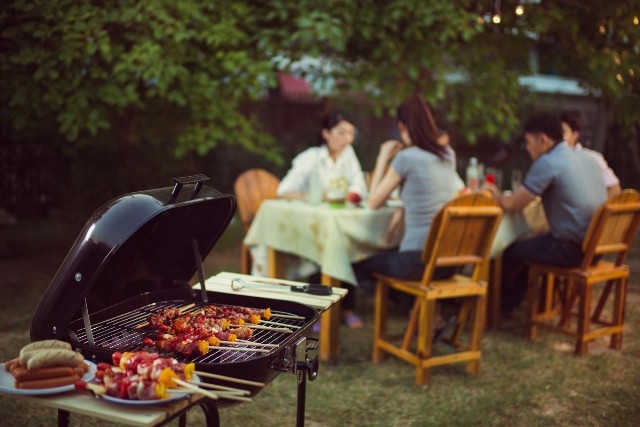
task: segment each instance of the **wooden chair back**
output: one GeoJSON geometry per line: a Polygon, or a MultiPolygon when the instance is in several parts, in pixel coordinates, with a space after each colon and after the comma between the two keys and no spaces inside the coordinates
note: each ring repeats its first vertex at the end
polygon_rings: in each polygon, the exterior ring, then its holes
{"type": "Polygon", "coordinates": [[[581,269],[586,271],[592,263],[594,257],[607,254],[616,254],[615,267],[623,264],[640,222],[640,195],[636,190],[627,189],[616,196],[604,203],[594,214],[582,245],[585,256],[581,269]]]}
{"type": "Polygon", "coordinates": [[[251,224],[263,200],[276,198],[276,191],[280,182],[278,178],[266,170],[257,168],[253,168],[246,171],[239,175],[234,184],[234,188],[237,199],[237,203],[238,209],[245,233],[251,224]]]}
{"type": "Polygon", "coordinates": [[[436,267],[459,266],[472,265],[473,269],[471,276],[473,281],[479,281],[481,266],[488,258],[493,240],[502,216],[502,210],[491,196],[487,193],[474,193],[461,196],[444,205],[442,209],[437,213],[432,222],[422,255],[426,267],[422,280],[422,285],[427,286],[431,280],[436,267]]]}

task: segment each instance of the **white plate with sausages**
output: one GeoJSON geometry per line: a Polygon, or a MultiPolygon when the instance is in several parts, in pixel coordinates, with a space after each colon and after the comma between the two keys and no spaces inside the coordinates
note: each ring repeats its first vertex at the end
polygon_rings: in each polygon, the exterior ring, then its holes
{"type": "MultiPolygon", "coordinates": [[[[162,399],[139,400],[133,399],[123,399],[111,396],[105,394],[97,396],[102,400],[116,404],[130,406],[144,406],[161,405],[183,399],[189,395],[189,392],[172,392],[169,397],[162,399]]],[[[194,374],[191,378],[190,382],[196,385],[200,382],[200,378],[194,374]]]]}
{"type": "MultiPolygon", "coordinates": [[[[15,379],[11,373],[5,369],[5,363],[0,363],[0,392],[22,395],[43,395],[56,394],[75,390],[75,386],[72,384],[59,387],[36,389],[19,389],[15,387],[15,379]]],[[[81,379],[87,382],[92,380],[95,376],[96,370],[97,370],[96,365],[92,362],[84,360],[88,367],[87,373],[86,371],[81,379]]]]}

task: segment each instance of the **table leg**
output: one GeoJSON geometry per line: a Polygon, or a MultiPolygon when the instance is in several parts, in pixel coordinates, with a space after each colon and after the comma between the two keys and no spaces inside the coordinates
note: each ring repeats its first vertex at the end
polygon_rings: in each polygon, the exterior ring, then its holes
{"type": "Polygon", "coordinates": [[[268,277],[273,278],[284,278],[284,267],[282,259],[283,258],[278,256],[279,252],[271,247],[267,247],[267,271],[268,277]]]}
{"type": "Polygon", "coordinates": [[[489,260],[489,264],[487,267],[487,275],[488,289],[487,318],[486,327],[493,330],[499,326],[500,318],[500,304],[501,282],[501,273],[502,265],[501,256],[497,256],[489,260]]]}
{"type": "MultiPolygon", "coordinates": [[[[332,363],[337,363],[339,350],[339,346],[340,308],[339,302],[331,308],[325,311],[321,317],[320,342],[320,360],[332,363]]],[[[325,274],[321,275],[321,284],[331,286],[340,287],[341,282],[325,274]]]]}

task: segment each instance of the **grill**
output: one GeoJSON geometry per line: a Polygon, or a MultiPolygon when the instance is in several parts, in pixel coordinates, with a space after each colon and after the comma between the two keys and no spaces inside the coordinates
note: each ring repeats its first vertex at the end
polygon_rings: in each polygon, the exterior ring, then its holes
{"type": "MultiPolygon", "coordinates": [[[[288,301],[205,291],[201,254],[209,253],[229,223],[235,210],[235,198],[202,184],[208,179],[204,174],[174,179],[175,186],[124,195],[105,204],[94,213],[85,225],[42,298],[34,314],[31,326],[31,340],[56,339],[68,341],[88,359],[97,362],[110,362],[113,352],[148,350],[186,362],[195,362],[197,370],[267,384],[284,371],[298,375],[298,426],[304,423],[304,389],[307,378],[314,380],[318,371],[317,340],[310,337],[311,326],[318,318],[318,311],[306,305],[288,301]],[[156,338],[158,331],[147,324],[148,316],[168,308],[180,308],[185,312],[198,311],[207,305],[239,306],[260,309],[270,308],[272,313],[288,315],[295,318],[271,317],[269,326],[288,329],[288,331],[255,329],[251,341],[270,345],[269,352],[239,351],[232,347],[210,351],[204,355],[192,356],[164,352],[144,346],[143,338],[156,338]],[[190,281],[197,274],[202,288],[198,292],[191,287],[190,281]]],[[[217,407],[232,404],[227,401],[208,402],[217,417],[217,407]]],[[[260,386],[243,386],[254,395],[262,391],[260,386]]]]}

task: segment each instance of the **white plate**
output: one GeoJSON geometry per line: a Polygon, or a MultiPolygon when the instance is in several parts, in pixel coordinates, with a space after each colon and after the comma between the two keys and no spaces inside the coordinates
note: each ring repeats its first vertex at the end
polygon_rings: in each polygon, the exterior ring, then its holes
{"type": "MultiPolygon", "coordinates": [[[[39,389],[17,389],[15,386],[15,378],[5,369],[5,365],[3,362],[0,366],[0,391],[20,395],[42,395],[62,393],[75,390],[75,386],[72,384],[64,386],[51,388],[39,389]]],[[[85,362],[89,368],[82,378],[85,381],[89,381],[93,379],[97,370],[96,365],[92,362],[85,360],[85,362]]]]}
{"type": "MultiPolygon", "coordinates": [[[[144,406],[161,405],[179,400],[186,397],[191,393],[187,392],[181,393],[171,392],[168,398],[164,399],[145,400],[141,400],[123,399],[114,397],[107,395],[99,395],[98,397],[105,401],[110,402],[116,404],[130,406],[144,406]]],[[[200,379],[197,375],[193,374],[191,381],[195,384],[199,383],[200,379]]]]}

